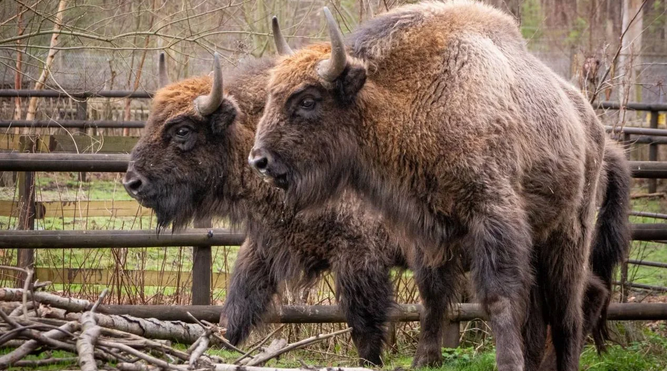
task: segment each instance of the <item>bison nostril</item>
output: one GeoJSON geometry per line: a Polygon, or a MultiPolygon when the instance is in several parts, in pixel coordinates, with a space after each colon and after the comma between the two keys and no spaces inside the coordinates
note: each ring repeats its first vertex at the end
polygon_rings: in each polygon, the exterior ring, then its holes
{"type": "Polygon", "coordinates": [[[135,196],[147,186],[147,180],[143,176],[132,169],[126,173],[126,174],[123,180],[123,185],[126,190],[130,195],[135,196]]]}
{"type": "Polygon", "coordinates": [[[141,188],[142,184],[142,183],[141,179],[137,178],[136,178],[128,180],[125,184],[125,186],[128,190],[137,191],[141,188]]]}

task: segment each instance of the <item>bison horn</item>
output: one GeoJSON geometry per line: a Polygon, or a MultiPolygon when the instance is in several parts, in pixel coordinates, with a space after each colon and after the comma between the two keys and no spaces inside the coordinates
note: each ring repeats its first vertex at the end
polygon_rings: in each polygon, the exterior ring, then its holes
{"type": "Polygon", "coordinates": [[[283,36],[276,16],[272,17],[272,29],[273,33],[274,41],[278,54],[283,55],[290,55],[294,53],[283,36]]]}
{"type": "Polygon", "coordinates": [[[222,71],[220,63],[220,56],[217,52],[214,54],[213,81],[211,91],[209,95],[200,96],[196,98],[194,102],[195,108],[201,116],[207,116],[215,112],[222,103],[223,99],[223,84],[222,71]]]}
{"type": "Polygon", "coordinates": [[[345,48],[342,34],[330,11],[327,7],[323,7],[323,11],[327,21],[329,33],[331,41],[331,59],[325,60],[320,63],[317,68],[318,74],[326,81],[332,82],[339,77],[347,65],[345,48]]]}
{"type": "Polygon", "coordinates": [[[159,73],[158,80],[159,88],[161,88],[169,84],[169,80],[166,69],[165,53],[161,52],[159,55],[158,70],[158,75],[159,73]]]}

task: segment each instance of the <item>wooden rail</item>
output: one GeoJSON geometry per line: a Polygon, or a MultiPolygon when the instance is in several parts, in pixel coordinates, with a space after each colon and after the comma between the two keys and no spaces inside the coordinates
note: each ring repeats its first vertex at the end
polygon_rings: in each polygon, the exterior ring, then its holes
{"type": "MultiPolygon", "coordinates": [[[[176,306],[154,305],[101,305],[97,311],[108,314],[125,314],[137,317],[148,318],[152,317],[162,320],[192,322],[186,312],[189,312],[200,320],[216,323],[219,319],[222,308],[221,306],[176,306]]],[[[266,316],[264,321],[268,323],[335,323],[346,322],[338,306],[312,305],[314,306],[282,306],[266,316]]],[[[628,303],[624,304],[612,303],[609,308],[608,320],[667,320],[667,303],[628,303]]],[[[487,315],[478,304],[455,304],[447,314],[451,322],[467,321],[478,319],[487,319],[487,315]]],[[[389,321],[403,322],[418,321],[423,307],[418,304],[401,304],[391,311],[389,321]]]]}
{"type": "Polygon", "coordinates": [[[37,90],[23,89],[19,90],[13,89],[4,89],[0,91],[0,97],[31,97],[54,98],[75,98],[79,99],[99,97],[112,98],[134,98],[147,99],[152,98],[153,94],[152,92],[140,91],[118,90],[113,90],[90,92],[92,91],[80,92],[69,92],[49,90],[37,90]]]}
{"type": "MultiPolygon", "coordinates": [[[[120,154],[82,154],[60,153],[0,153],[0,171],[39,171],[64,172],[68,171],[77,172],[81,171],[98,172],[122,172],[126,170],[130,155],[120,154]]],[[[667,162],[647,161],[630,161],[633,178],[667,178],[667,162]]]]}
{"type": "Polygon", "coordinates": [[[47,249],[80,248],[131,247],[157,247],[198,245],[219,246],[236,246],[241,245],[244,239],[244,235],[240,233],[233,233],[225,229],[214,229],[194,228],[178,232],[163,231],[160,235],[151,230],[95,230],[21,231],[12,231],[8,230],[0,231],[0,248],[24,248],[47,249]]]}

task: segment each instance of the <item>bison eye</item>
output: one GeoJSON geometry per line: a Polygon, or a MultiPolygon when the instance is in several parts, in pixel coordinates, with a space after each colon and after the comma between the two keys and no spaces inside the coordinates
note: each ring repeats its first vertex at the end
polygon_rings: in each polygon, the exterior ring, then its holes
{"type": "Polygon", "coordinates": [[[190,133],[191,132],[190,128],[186,127],[182,127],[178,129],[177,128],[175,135],[182,139],[187,137],[190,133]]]}
{"type": "Polygon", "coordinates": [[[312,110],[315,106],[316,102],[314,98],[309,96],[302,99],[299,103],[300,108],[304,110],[312,110]]]}

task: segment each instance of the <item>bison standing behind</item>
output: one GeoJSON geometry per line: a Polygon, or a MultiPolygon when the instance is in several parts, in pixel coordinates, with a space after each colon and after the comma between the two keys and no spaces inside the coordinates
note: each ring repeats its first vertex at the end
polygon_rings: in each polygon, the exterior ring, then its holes
{"type": "MultiPolygon", "coordinates": [[[[362,25],[345,43],[330,13],[325,8],[332,44],[313,45],[282,59],[272,71],[268,99],[249,160],[267,181],[285,190],[287,202],[298,210],[315,209],[340,196],[346,188],[353,188],[420,248],[430,262],[455,269],[460,255],[470,259],[477,295],[489,315],[496,341],[498,370],[536,369],[545,339],[547,323],[550,327],[559,370],[577,371],[582,341],[582,304],[598,186],[606,140],[603,128],[584,97],[528,53],[514,19],[500,11],[475,2],[455,1],[446,4],[428,3],[397,8],[362,25]]],[[[603,223],[618,222],[618,234],[596,238],[601,250],[623,255],[628,222],[621,219],[628,201],[608,199],[610,220],[603,223]]],[[[627,172],[622,161],[606,193],[618,185],[627,192],[627,172]]],[[[441,291],[449,303],[454,291],[441,291]]]]}
{"type": "Polygon", "coordinates": [[[443,321],[447,304],[439,292],[453,290],[457,281],[448,278],[455,272],[427,266],[420,255],[402,249],[377,215],[363,209],[356,198],[347,196],[344,202],[307,216],[298,216],[285,204],[283,192],[261,181],[247,163],[246,157],[252,146],[256,127],[265,103],[269,69],[274,63],[273,58],[247,62],[227,80],[224,94],[221,68],[216,58],[213,78],[206,76],[188,79],[166,86],[156,92],[145,131],[133,151],[124,182],[127,191],[143,205],[155,209],[160,228],[173,223],[174,228],[182,228],[192,220],[211,217],[227,217],[233,224],[245,227],[246,237],[235,265],[221,319],[230,343],[237,344],[245,339],[267,311],[281,284],[291,280],[305,285],[327,271],[334,272],[336,293],[348,323],[353,328],[352,337],[363,363],[381,364],[381,352],[387,318],[393,303],[389,269],[411,267],[425,307],[422,323],[422,331],[415,361],[419,365],[435,365],[441,361],[441,341],[443,321]]]}

